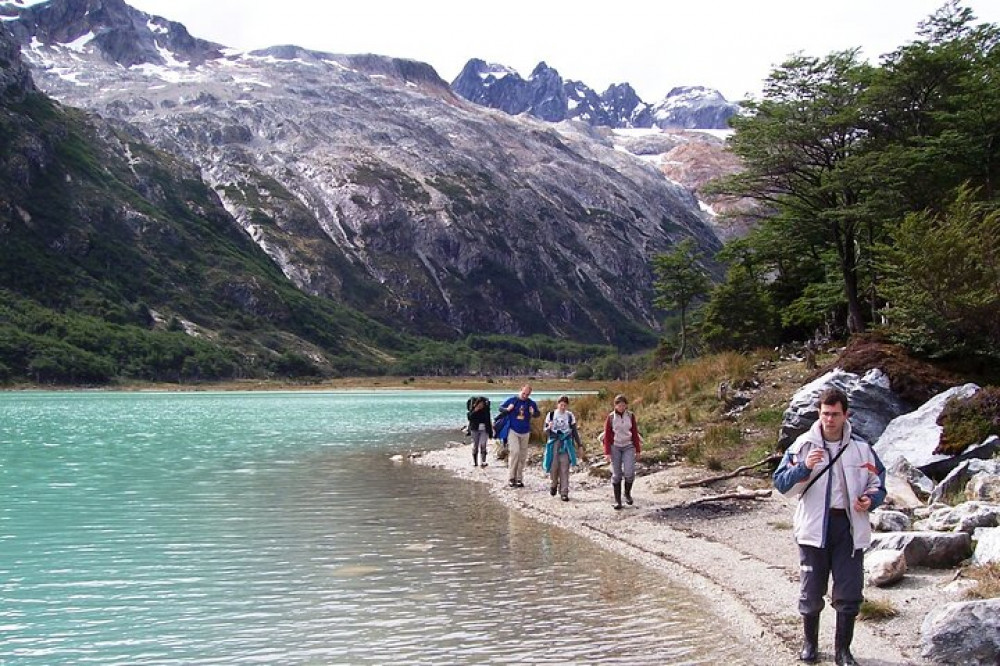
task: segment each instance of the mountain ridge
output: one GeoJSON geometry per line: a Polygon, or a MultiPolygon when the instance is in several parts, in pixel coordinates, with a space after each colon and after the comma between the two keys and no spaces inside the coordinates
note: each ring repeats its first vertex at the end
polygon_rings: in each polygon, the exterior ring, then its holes
{"type": "Polygon", "coordinates": [[[728,119],[739,112],[741,106],[727,101],[717,90],[701,86],[682,86],[671,89],[663,100],[654,104],[645,103],[628,83],[612,84],[600,95],[583,82],[563,79],[556,70],[542,60],[525,80],[514,69],[501,64],[491,64],[477,58],[471,58],[451,83],[452,89],[460,96],[473,102],[514,115],[524,113],[551,122],[579,120],[591,125],[615,128],[708,129],[728,129],[728,119]]]}
{"type": "MultiPolygon", "coordinates": [[[[158,49],[164,64],[118,66],[102,40],[79,38],[103,27],[89,24],[58,34],[77,35],[73,44],[41,41],[32,25],[17,28],[39,86],[59,100],[135,126],[154,144],[195,164],[243,229],[299,289],[355,308],[406,331],[450,340],[474,332],[528,335],[538,333],[634,348],[654,342],[660,316],[654,312],[650,257],[691,236],[709,257],[720,246],[691,192],[664,179],[660,172],[571,124],[552,125],[531,119],[506,117],[456,97],[428,64],[373,55],[347,56],[280,46],[244,54],[221,48],[202,60],[158,49]]],[[[152,33],[148,14],[117,17],[152,33]]],[[[99,0],[52,0],[46,5],[105,5],[99,0]]],[[[22,12],[6,24],[30,23],[36,14],[22,12]]]]}

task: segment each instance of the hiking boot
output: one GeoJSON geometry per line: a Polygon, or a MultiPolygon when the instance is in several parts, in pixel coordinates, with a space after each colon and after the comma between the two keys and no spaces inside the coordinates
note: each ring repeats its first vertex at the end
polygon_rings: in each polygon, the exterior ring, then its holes
{"type": "Polygon", "coordinates": [[[800,660],[807,663],[814,663],[818,661],[818,643],[819,625],[820,613],[802,614],[804,639],[802,649],[799,656],[800,660]]]}
{"type": "Polygon", "coordinates": [[[567,502],[569,501],[569,496],[564,494],[564,495],[561,496],[562,501],[567,502]]]}
{"type": "Polygon", "coordinates": [[[521,488],[525,487],[525,484],[523,483],[524,482],[519,480],[517,481],[516,482],[516,487],[521,488]]]}
{"type": "Polygon", "coordinates": [[[835,663],[839,666],[859,666],[850,651],[850,647],[853,639],[855,620],[855,616],[846,614],[838,613],[837,617],[835,635],[835,663]]]}
{"type": "Polygon", "coordinates": [[[558,490],[556,486],[550,486],[550,495],[554,497],[557,493],[557,489],[558,490]]]}
{"type": "Polygon", "coordinates": [[[514,480],[510,480],[509,483],[509,487],[514,488],[518,487],[517,486],[517,482],[514,480]]]}

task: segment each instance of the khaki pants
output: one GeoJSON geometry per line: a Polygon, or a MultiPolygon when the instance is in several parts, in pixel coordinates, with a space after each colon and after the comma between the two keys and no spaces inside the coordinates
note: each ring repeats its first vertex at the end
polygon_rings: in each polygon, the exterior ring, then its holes
{"type": "Polygon", "coordinates": [[[509,479],[511,481],[523,482],[523,472],[528,452],[528,444],[530,437],[530,432],[526,433],[518,433],[511,430],[508,434],[509,458],[508,456],[509,479]]]}
{"type": "Polygon", "coordinates": [[[561,453],[553,457],[550,470],[551,487],[555,488],[558,487],[560,495],[564,496],[568,496],[568,489],[570,470],[570,462],[568,453],[561,453]]]}

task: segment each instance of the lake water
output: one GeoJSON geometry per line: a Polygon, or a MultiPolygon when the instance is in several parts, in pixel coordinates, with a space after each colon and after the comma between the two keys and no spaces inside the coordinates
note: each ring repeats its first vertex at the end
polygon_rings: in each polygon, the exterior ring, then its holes
{"type": "Polygon", "coordinates": [[[0,393],[0,664],[611,664],[740,664],[739,648],[696,596],[567,532],[526,519],[492,501],[485,486],[456,480],[445,472],[390,460],[392,455],[443,441],[463,422],[466,393],[381,391],[375,392],[132,393],[48,392],[0,393]]]}

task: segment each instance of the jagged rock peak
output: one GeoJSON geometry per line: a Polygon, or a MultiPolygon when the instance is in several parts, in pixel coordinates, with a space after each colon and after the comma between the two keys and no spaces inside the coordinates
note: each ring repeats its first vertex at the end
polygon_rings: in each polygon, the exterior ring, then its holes
{"type": "Polygon", "coordinates": [[[10,2],[3,3],[6,14],[19,17],[8,22],[11,32],[23,46],[35,40],[45,45],[81,43],[94,48],[108,61],[127,67],[144,64],[165,65],[169,57],[195,66],[208,60],[222,57],[221,45],[192,37],[182,24],[144,13],[133,8],[121,0],[50,0],[38,4],[23,6],[10,2]]]}
{"type": "Polygon", "coordinates": [[[20,48],[18,43],[4,25],[0,22],[0,102],[21,100],[29,92],[33,91],[35,87],[28,67],[21,59],[20,48]]]}
{"type": "Polygon", "coordinates": [[[628,82],[613,84],[600,96],[581,81],[564,81],[556,70],[543,61],[538,63],[527,80],[508,67],[496,64],[488,64],[479,59],[470,59],[452,85],[452,90],[460,96],[473,102],[513,114],[526,113],[554,123],[572,118],[594,126],[605,126],[615,128],[687,128],[720,129],[728,127],[728,119],[739,111],[739,106],[726,101],[718,91],[700,86],[675,87],[662,102],[654,106],[644,102],[628,82]]]}
{"type": "Polygon", "coordinates": [[[720,129],[727,128],[729,118],[739,113],[740,108],[738,104],[730,102],[717,90],[702,86],[680,86],[670,90],[665,98],[653,107],[652,112],[655,124],[662,128],[687,128],[720,129]]]}

